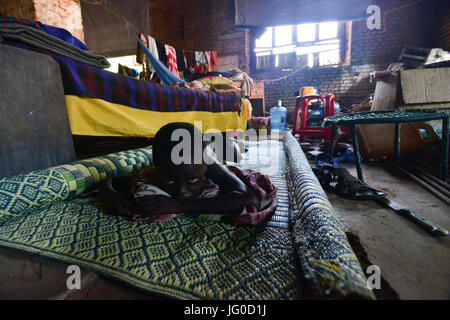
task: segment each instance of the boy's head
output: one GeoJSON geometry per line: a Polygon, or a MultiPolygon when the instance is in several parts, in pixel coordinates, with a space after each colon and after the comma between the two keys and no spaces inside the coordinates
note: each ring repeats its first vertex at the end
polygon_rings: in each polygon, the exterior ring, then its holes
{"type": "Polygon", "coordinates": [[[205,145],[202,138],[202,134],[200,130],[190,123],[177,122],[165,125],[157,132],[153,140],[152,148],[154,165],[158,170],[160,177],[160,183],[163,190],[167,192],[176,199],[187,199],[196,197],[201,191],[204,177],[207,167],[203,160],[203,152],[205,145]],[[197,157],[194,156],[197,152],[197,157]]]}

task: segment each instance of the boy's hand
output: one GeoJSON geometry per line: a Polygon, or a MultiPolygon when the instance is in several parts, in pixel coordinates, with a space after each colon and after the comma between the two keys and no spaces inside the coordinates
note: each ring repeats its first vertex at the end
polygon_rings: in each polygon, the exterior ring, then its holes
{"type": "Polygon", "coordinates": [[[136,199],[136,205],[137,211],[144,215],[151,215],[174,214],[182,214],[182,209],[181,202],[172,198],[166,196],[160,195],[156,195],[154,196],[147,196],[140,198],[136,199]]]}
{"type": "Polygon", "coordinates": [[[122,196],[118,195],[115,197],[111,198],[111,199],[108,204],[108,207],[110,211],[113,215],[123,216],[127,216],[130,212],[131,207],[132,208],[133,204],[126,198],[122,196]]]}
{"type": "Polygon", "coordinates": [[[123,193],[119,192],[113,188],[112,183],[112,178],[107,178],[100,183],[99,192],[100,197],[103,201],[106,207],[107,212],[106,213],[117,216],[127,216],[132,208],[133,204],[127,196],[123,193]]]}

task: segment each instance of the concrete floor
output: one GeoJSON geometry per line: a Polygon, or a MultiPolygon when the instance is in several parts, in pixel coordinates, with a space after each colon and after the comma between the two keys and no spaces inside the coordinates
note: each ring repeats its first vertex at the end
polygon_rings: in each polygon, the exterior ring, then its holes
{"type": "MultiPolygon", "coordinates": [[[[333,206],[338,217],[342,223],[345,231],[357,236],[365,252],[370,263],[380,266],[382,276],[401,299],[450,299],[450,237],[436,238],[431,236],[413,223],[400,216],[390,209],[384,207],[372,200],[357,201],[345,199],[333,194],[328,194],[329,199],[333,206]]],[[[450,231],[450,207],[413,181],[389,170],[376,163],[367,163],[362,165],[365,182],[370,186],[386,193],[390,199],[416,212],[444,228],[450,231]]],[[[355,176],[357,172],[352,164],[342,164],[355,176]]]]}
{"type": "MultiPolygon", "coordinates": [[[[367,255],[361,263],[364,269],[372,263],[380,267],[383,279],[381,291],[392,290],[391,294],[379,296],[390,298],[396,295],[401,299],[450,299],[450,237],[442,238],[434,238],[403,217],[371,200],[357,201],[344,199],[329,193],[329,198],[345,231],[351,235],[352,243],[356,239],[360,242],[359,256],[367,255]]],[[[90,271],[82,269],[82,290],[67,290],[66,283],[67,278],[66,269],[68,264],[6,248],[0,248],[0,299],[160,299],[164,297],[146,293],[140,290],[96,274],[90,271]]],[[[450,207],[436,198],[414,182],[387,170],[375,163],[363,164],[364,176],[367,184],[386,193],[391,199],[417,212],[446,229],[450,229],[450,207]]],[[[353,165],[344,164],[352,174],[356,175],[353,165]]]]}
{"type": "Polygon", "coordinates": [[[148,293],[115,280],[104,277],[86,269],[81,269],[81,290],[71,290],[67,289],[66,281],[69,275],[66,271],[69,264],[37,255],[33,255],[12,249],[0,247],[0,300],[10,299],[43,300],[57,300],[92,299],[119,300],[166,299],[163,297],[148,293]]]}

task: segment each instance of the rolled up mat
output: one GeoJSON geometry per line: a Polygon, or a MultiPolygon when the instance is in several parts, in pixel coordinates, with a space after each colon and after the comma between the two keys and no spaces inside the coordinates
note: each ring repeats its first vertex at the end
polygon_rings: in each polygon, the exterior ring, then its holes
{"type": "Polygon", "coordinates": [[[297,141],[291,134],[287,133],[284,137],[285,148],[288,159],[288,183],[291,205],[294,209],[289,222],[293,233],[294,243],[304,273],[312,288],[318,296],[324,297],[337,298],[349,296],[357,296],[368,299],[374,299],[374,295],[367,286],[365,277],[358,260],[353,251],[326,195],[319,182],[313,173],[308,162],[297,141]]]}
{"type": "Polygon", "coordinates": [[[151,165],[152,161],[151,147],[125,151],[79,161],[73,163],[36,171],[11,177],[4,178],[0,180],[0,224],[12,217],[25,214],[30,211],[47,207],[60,201],[72,199],[81,194],[92,190],[96,184],[107,177],[127,174],[136,172],[151,165]]]}

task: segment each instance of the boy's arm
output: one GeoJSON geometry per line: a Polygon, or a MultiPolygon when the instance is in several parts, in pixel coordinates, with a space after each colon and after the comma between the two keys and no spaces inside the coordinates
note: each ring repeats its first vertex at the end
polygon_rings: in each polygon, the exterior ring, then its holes
{"type": "Polygon", "coordinates": [[[224,194],[220,194],[217,196],[212,198],[198,199],[178,200],[165,196],[160,195],[154,196],[148,196],[138,199],[137,200],[137,209],[141,212],[145,212],[152,215],[189,213],[198,214],[214,214],[229,215],[239,213],[245,206],[252,205],[258,208],[259,202],[255,194],[251,191],[246,191],[245,193],[237,192],[231,192],[224,194]]]}
{"type": "Polygon", "coordinates": [[[222,192],[228,193],[245,194],[247,191],[247,187],[244,182],[243,182],[224,165],[216,162],[208,166],[206,173],[206,177],[213,181],[217,184],[222,192]]]}
{"type": "Polygon", "coordinates": [[[124,176],[109,178],[105,179],[100,182],[99,191],[100,198],[104,201],[108,210],[111,214],[116,215],[124,216],[128,214],[130,210],[133,206],[133,202],[131,198],[128,194],[127,186],[133,176],[124,176]]]}
{"type": "Polygon", "coordinates": [[[256,196],[252,191],[248,190],[246,193],[232,192],[224,194],[220,194],[216,197],[203,199],[197,199],[181,200],[181,211],[184,213],[203,213],[229,215],[239,213],[244,207],[252,205],[256,207],[259,207],[259,202],[256,196]]]}

